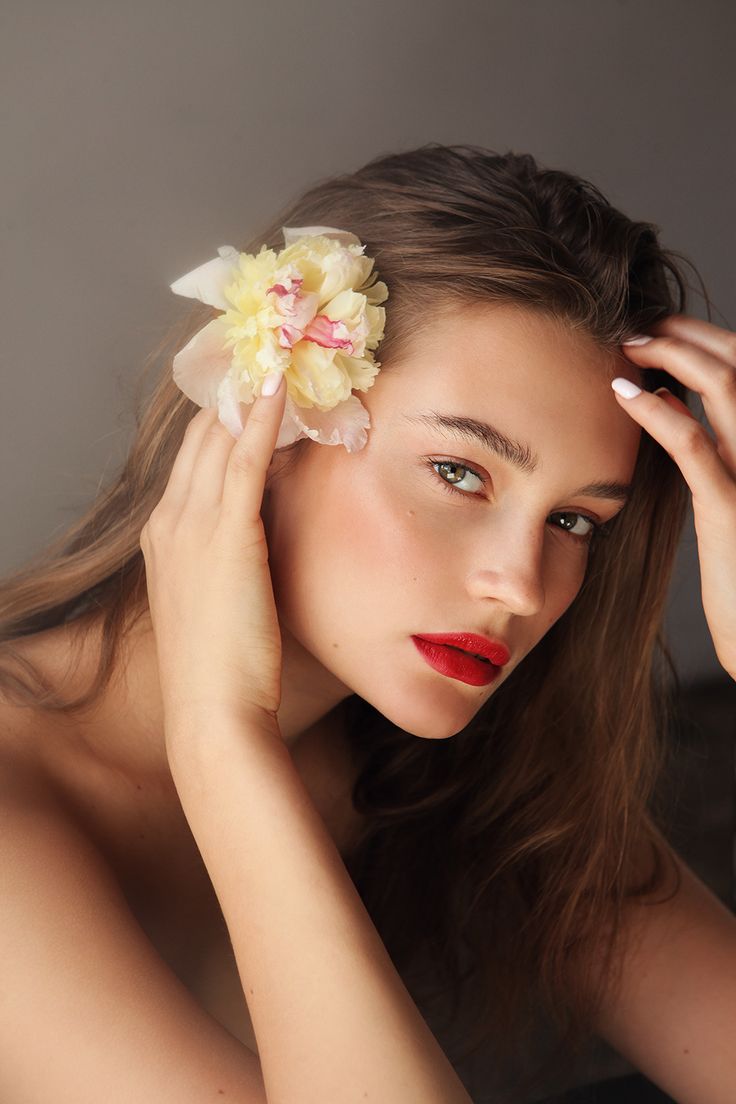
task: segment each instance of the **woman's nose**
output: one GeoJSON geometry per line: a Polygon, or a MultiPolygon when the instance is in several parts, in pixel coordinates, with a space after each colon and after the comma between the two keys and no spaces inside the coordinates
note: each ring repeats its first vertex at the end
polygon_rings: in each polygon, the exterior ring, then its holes
{"type": "Polygon", "coordinates": [[[513,540],[505,539],[499,534],[490,553],[486,544],[467,580],[468,592],[475,598],[492,598],[506,606],[510,611],[519,616],[530,616],[538,613],[545,603],[545,590],[543,572],[544,541],[540,536],[528,534],[524,537],[519,535],[513,540]]]}

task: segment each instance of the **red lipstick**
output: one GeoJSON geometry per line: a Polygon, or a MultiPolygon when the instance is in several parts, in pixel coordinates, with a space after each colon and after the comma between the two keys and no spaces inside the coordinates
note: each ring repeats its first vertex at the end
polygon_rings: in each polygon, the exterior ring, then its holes
{"type": "Polygon", "coordinates": [[[461,633],[411,635],[413,642],[424,659],[433,669],[471,685],[487,685],[497,677],[500,667],[509,661],[509,653],[505,645],[474,633],[461,633]]]}

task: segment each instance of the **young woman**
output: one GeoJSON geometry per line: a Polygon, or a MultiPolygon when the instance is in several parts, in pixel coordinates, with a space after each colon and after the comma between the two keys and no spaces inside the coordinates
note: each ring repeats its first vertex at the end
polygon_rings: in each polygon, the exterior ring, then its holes
{"type": "Polygon", "coordinates": [[[655,805],[673,675],[660,625],[689,494],[693,497],[705,612],[720,663],[736,678],[736,338],[724,328],[687,316],[684,277],[650,224],[630,221],[591,184],[522,155],[432,144],[320,183],[294,202],[248,250],[228,306],[241,312],[237,340],[254,338],[256,250],[302,236],[302,275],[259,289],[294,312],[228,407],[222,382],[233,350],[197,337],[222,316],[212,274],[239,260],[229,249],[182,292],[203,299],[166,345],[124,469],[74,528],[0,587],[1,922],[0,1081],[3,1102],[98,1101],[438,1104],[536,1100],[550,1083],[532,1046],[539,1015],[555,1023],[563,1061],[598,1034],[679,1102],[727,1104],[735,1085],[736,920],[671,850],[655,805]],[[331,264],[333,245],[359,240],[380,279],[351,323],[358,285],[336,306],[307,299],[315,238],[331,264]],[[461,1061],[486,1040],[496,1063],[483,1085],[464,1082],[461,1061]],[[441,1030],[430,1029],[427,981],[453,1001],[441,1030]],[[683,399],[699,391],[715,438],[692,417],[683,399]],[[268,364],[281,363],[275,395],[262,392],[268,364]],[[639,386],[631,398],[611,387],[614,377],[639,386]]]}

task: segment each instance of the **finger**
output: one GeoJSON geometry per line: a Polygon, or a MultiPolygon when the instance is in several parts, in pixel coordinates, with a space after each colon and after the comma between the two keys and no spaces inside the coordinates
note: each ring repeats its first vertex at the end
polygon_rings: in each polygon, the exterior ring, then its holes
{"type": "MultiPolygon", "coordinates": [[[[208,511],[221,505],[228,461],[237,439],[232,434],[217,418],[207,428],[201,440],[192,471],[186,505],[186,509],[194,511],[208,511]]],[[[240,404],[242,417],[246,425],[252,405],[240,404]]]]}
{"type": "Polygon", "coordinates": [[[205,407],[199,409],[187,424],[182,441],[172,466],[164,493],[157,508],[176,517],[183,509],[188,496],[191,478],[202,439],[217,416],[217,407],[205,407]]]}
{"type": "Polygon", "coordinates": [[[672,335],[697,345],[736,368],[736,334],[712,323],[682,314],[673,314],[649,327],[651,333],[656,337],[672,335]]]}
{"type": "MultiPolygon", "coordinates": [[[[216,418],[206,428],[201,438],[199,448],[193,463],[186,502],[186,508],[190,511],[207,511],[221,506],[226,472],[231,452],[236,443],[237,438],[216,418]]],[[[240,409],[245,427],[253,408],[253,404],[240,403],[240,409]]]]}
{"type": "Polygon", "coordinates": [[[267,474],[273,455],[284,413],[287,389],[283,373],[276,393],[271,396],[261,395],[254,402],[244,429],[236,441],[230,453],[224,479],[221,517],[224,524],[232,524],[241,532],[243,527],[254,524],[259,520],[267,474]]]}
{"type": "Polygon", "coordinates": [[[669,334],[654,338],[646,344],[621,346],[627,357],[641,368],[663,368],[687,387],[701,394],[705,413],[716,435],[718,454],[731,472],[736,476],[736,369],[711,352],[680,337],[669,334]]]}
{"type": "Polygon", "coordinates": [[[704,511],[716,516],[720,507],[726,505],[730,511],[736,506],[736,481],[723,462],[708,431],[697,419],[685,416],[662,397],[646,391],[641,391],[632,398],[626,398],[616,392],[616,399],[627,411],[668,453],[678,465],[692,493],[694,502],[698,503],[704,511]]]}
{"type": "Polygon", "coordinates": [[[694,420],[698,421],[692,411],[687,407],[683,401],[676,396],[665,387],[661,387],[655,390],[653,394],[660,396],[671,408],[694,420]]]}

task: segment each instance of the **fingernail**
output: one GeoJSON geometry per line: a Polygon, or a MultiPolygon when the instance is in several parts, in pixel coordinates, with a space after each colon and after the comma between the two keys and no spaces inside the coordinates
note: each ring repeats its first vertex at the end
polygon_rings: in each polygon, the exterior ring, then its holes
{"type": "Polygon", "coordinates": [[[646,335],[637,335],[632,338],[626,340],[621,343],[623,345],[643,345],[653,340],[653,337],[646,335]]]}
{"type": "Polygon", "coordinates": [[[265,396],[271,396],[275,394],[279,387],[281,380],[283,377],[283,373],[278,371],[273,371],[268,374],[263,381],[261,394],[265,396]]]}
{"type": "Polygon", "coordinates": [[[641,393],[641,388],[631,381],[622,377],[617,377],[612,380],[611,385],[614,391],[618,394],[627,399],[632,398],[641,393]]]}
{"type": "Polygon", "coordinates": [[[655,390],[653,394],[659,395],[672,394],[667,387],[660,387],[655,390]]]}

